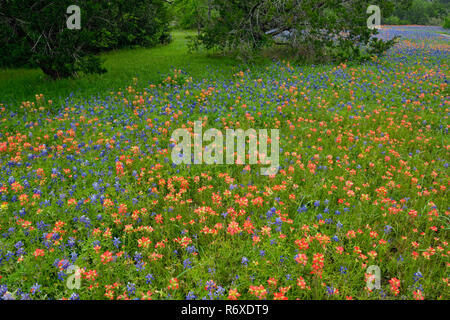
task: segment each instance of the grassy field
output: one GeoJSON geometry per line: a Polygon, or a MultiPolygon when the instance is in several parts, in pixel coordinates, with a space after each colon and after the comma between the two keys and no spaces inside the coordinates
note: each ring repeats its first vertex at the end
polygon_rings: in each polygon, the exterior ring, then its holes
{"type": "MultiPolygon", "coordinates": [[[[38,71],[8,71],[16,79],[5,87],[17,106],[23,97],[41,93],[46,94],[22,105],[22,114],[0,106],[0,299],[373,299],[396,300],[449,299],[449,158],[449,116],[450,45],[446,38],[425,27],[383,29],[381,36],[387,38],[400,34],[405,38],[386,55],[363,64],[297,65],[284,61],[265,63],[252,67],[238,66],[232,60],[213,58],[203,54],[187,55],[182,33],[169,47],[109,53],[110,74],[51,83],[40,80],[38,71]],[[270,153],[280,154],[278,172],[270,176],[261,175],[261,164],[239,164],[176,164],[174,131],[183,128],[194,133],[196,120],[206,129],[274,129],[279,131],[279,147],[270,153]],[[65,105],[50,105],[47,100],[60,95],[65,105]],[[79,96],[63,98],[77,87],[79,96]]],[[[204,138],[202,155],[214,146],[204,138]]]]}
{"type": "Polygon", "coordinates": [[[101,55],[105,60],[105,66],[108,72],[102,75],[82,75],[76,79],[67,79],[55,81],[49,80],[40,69],[12,69],[0,70],[0,103],[8,104],[13,107],[23,101],[35,100],[35,94],[43,94],[46,98],[57,102],[64,99],[72,93],[76,96],[86,97],[109,94],[110,91],[116,91],[132,83],[132,79],[137,77],[142,85],[146,85],[150,83],[156,84],[160,83],[163,77],[174,69],[182,69],[197,78],[207,77],[211,69],[220,69],[220,73],[216,73],[217,77],[230,75],[238,64],[235,60],[225,57],[220,57],[209,52],[202,52],[188,53],[187,41],[186,37],[194,33],[180,31],[176,31],[172,33],[173,40],[169,45],[146,49],[141,48],[112,51],[101,55]]]}

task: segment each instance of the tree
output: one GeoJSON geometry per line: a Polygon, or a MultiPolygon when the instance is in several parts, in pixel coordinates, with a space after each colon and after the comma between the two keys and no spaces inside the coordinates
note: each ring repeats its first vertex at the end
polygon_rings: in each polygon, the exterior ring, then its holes
{"type": "Polygon", "coordinates": [[[91,73],[100,73],[105,72],[98,57],[93,55],[101,51],[133,45],[148,46],[168,40],[168,18],[163,0],[150,0],[146,1],[130,0],[113,0],[109,1],[87,0],[0,0],[0,29],[4,30],[0,35],[8,51],[3,51],[4,55],[0,59],[0,65],[22,63],[37,66],[47,75],[54,79],[75,76],[80,72],[91,73]],[[67,13],[67,8],[72,5],[77,5],[80,9],[81,29],[69,29],[66,22],[71,16],[72,12],[67,13]]]}
{"type": "Polygon", "coordinates": [[[176,27],[187,30],[194,29],[200,29],[203,25],[203,18],[207,18],[211,11],[211,6],[212,0],[174,0],[171,7],[173,14],[176,27]]]}
{"type": "MultiPolygon", "coordinates": [[[[193,45],[222,50],[247,50],[252,52],[275,42],[278,34],[287,33],[290,39],[286,44],[290,46],[300,55],[312,58],[347,59],[361,55],[361,47],[369,45],[373,36],[378,31],[367,28],[367,9],[374,1],[357,0],[232,0],[212,0],[212,11],[209,18],[203,17],[204,24],[195,40],[193,45]]],[[[382,0],[377,2],[383,15],[389,15],[394,7],[394,0],[382,0]]]]}
{"type": "Polygon", "coordinates": [[[408,0],[408,6],[396,5],[392,15],[385,20],[389,24],[405,24],[434,25],[441,25],[450,12],[450,2],[447,0],[408,0]]]}

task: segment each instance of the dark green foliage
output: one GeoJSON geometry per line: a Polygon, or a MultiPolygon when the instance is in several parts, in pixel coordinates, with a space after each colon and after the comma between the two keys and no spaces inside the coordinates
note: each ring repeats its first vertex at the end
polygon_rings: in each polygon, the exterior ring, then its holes
{"type": "Polygon", "coordinates": [[[204,18],[209,16],[207,15],[211,13],[211,0],[174,0],[172,6],[170,6],[171,10],[172,10],[175,27],[179,29],[190,30],[197,30],[201,28],[204,24],[204,18]]]}
{"type": "Polygon", "coordinates": [[[101,66],[100,60],[92,55],[99,52],[112,49],[135,46],[143,46],[147,47],[169,41],[167,6],[163,0],[150,0],[146,1],[130,0],[101,1],[95,0],[0,0],[0,41],[5,44],[0,50],[0,66],[6,67],[27,66],[37,66],[53,79],[67,77],[76,75],[80,72],[89,73],[100,73],[106,71],[101,66]],[[67,28],[66,21],[69,16],[66,11],[70,5],[78,5],[81,10],[81,30],[71,30],[67,28]]]}
{"type": "MultiPolygon", "coordinates": [[[[203,22],[198,35],[192,42],[193,47],[203,46],[209,49],[214,48],[224,51],[236,51],[245,56],[265,47],[278,43],[277,36],[289,30],[290,34],[289,40],[278,44],[292,47],[291,51],[303,59],[315,61],[332,60],[346,60],[360,57],[362,53],[360,47],[368,45],[371,38],[378,31],[367,28],[367,8],[374,1],[350,0],[346,1],[332,0],[281,0],[277,1],[263,0],[210,0],[209,16],[201,18],[203,22]]],[[[394,9],[394,2],[390,0],[384,0],[377,3],[384,14],[388,14],[394,9]]]]}
{"type": "Polygon", "coordinates": [[[27,49],[29,48],[28,44],[25,38],[21,38],[17,35],[15,31],[11,29],[8,25],[0,24],[0,67],[31,67],[32,63],[30,59],[31,57],[31,51],[27,49]]]}
{"type": "Polygon", "coordinates": [[[398,37],[396,37],[392,39],[387,41],[383,41],[380,39],[376,38],[372,38],[369,43],[368,52],[369,55],[374,55],[379,56],[381,55],[394,45],[398,41],[398,37]]]}
{"type": "Polygon", "coordinates": [[[450,16],[447,16],[447,17],[444,22],[443,27],[443,28],[450,29],[450,16]]]}
{"type": "Polygon", "coordinates": [[[450,2],[447,0],[408,0],[409,4],[408,6],[396,5],[396,6],[391,16],[384,16],[383,23],[393,25],[441,25],[450,12],[450,2]]]}
{"type": "Polygon", "coordinates": [[[118,1],[116,0],[114,10],[110,20],[115,25],[114,32],[110,31],[112,39],[118,39],[113,48],[120,48],[132,46],[140,46],[147,47],[166,42],[169,40],[169,31],[168,27],[169,17],[164,0],[122,0],[118,1]]]}

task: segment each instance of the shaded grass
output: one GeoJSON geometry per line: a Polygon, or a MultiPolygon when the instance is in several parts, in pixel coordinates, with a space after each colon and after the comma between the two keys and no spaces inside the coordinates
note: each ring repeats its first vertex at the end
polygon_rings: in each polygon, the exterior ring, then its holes
{"type": "Polygon", "coordinates": [[[149,48],[124,49],[107,52],[100,56],[105,60],[104,65],[109,72],[101,75],[91,74],[72,79],[52,80],[48,79],[40,69],[0,69],[0,102],[14,109],[23,101],[34,101],[36,94],[43,94],[46,99],[52,99],[56,104],[72,94],[76,97],[104,96],[131,83],[133,78],[138,78],[140,85],[156,84],[160,82],[164,75],[168,73],[173,69],[181,69],[194,78],[206,78],[214,70],[221,70],[215,73],[215,78],[222,76],[229,76],[231,72],[236,71],[240,63],[236,60],[228,57],[219,56],[211,52],[201,51],[193,53],[188,53],[187,41],[186,37],[193,34],[192,32],[176,31],[172,33],[173,40],[170,44],[149,48]]]}

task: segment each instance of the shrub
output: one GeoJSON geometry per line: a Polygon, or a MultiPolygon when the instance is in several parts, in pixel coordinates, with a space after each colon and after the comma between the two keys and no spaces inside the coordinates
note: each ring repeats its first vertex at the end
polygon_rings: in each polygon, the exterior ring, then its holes
{"type": "Polygon", "coordinates": [[[443,28],[448,29],[450,29],[450,16],[448,16],[445,20],[443,26],[443,28]]]}
{"type": "Polygon", "coordinates": [[[81,72],[106,72],[101,66],[99,58],[95,58],[93,54],[107,50],[130,46],[150,46],[169,40],[167,11],[163,0],[140,1],[136,0],[118,0],[108,1],[86,0],[81,1],[71,0],[44,1],[34,0],[5,0],[0,3],[0,26],[3,31],[0,35],[6,46],[1,49],[0,66],[37,66],[53,79],[74,76],[81,72]],[[66,12],[68,7],[74,4],[81,8],[81,30],[71,30],[67,28],[66,21],[69,16],[66,12]]]}
{"type": "MultiPolygon", "coordinates": [[[[203,17],[204,24],[196,38],[192,43],[193,47],[203,46],[207,48],[216,48],[223,51],[229,50],[246,51],[251,50],[256,51],[275,42],[276,36],[288,30],[291,35],[287,44],[303,55],[319,60],[323,59],[332,60],[345,60],[357,57],[361,54],[360,46],[368,44],[371,38],[378,31],[367,28],[367,20],[369,16],[366,12],[371,1],[352,0],[344,2],[333,0],[307,0],[303,1],[285,0],[276,2],[267,0],[241,0],[237,1],[219,0],[211,0],[211,9],[208,17],[203,17]]],[[[393,2],[389,0],[379,1],[380,8],[387,14],[393,9],[393,2]]]]}

